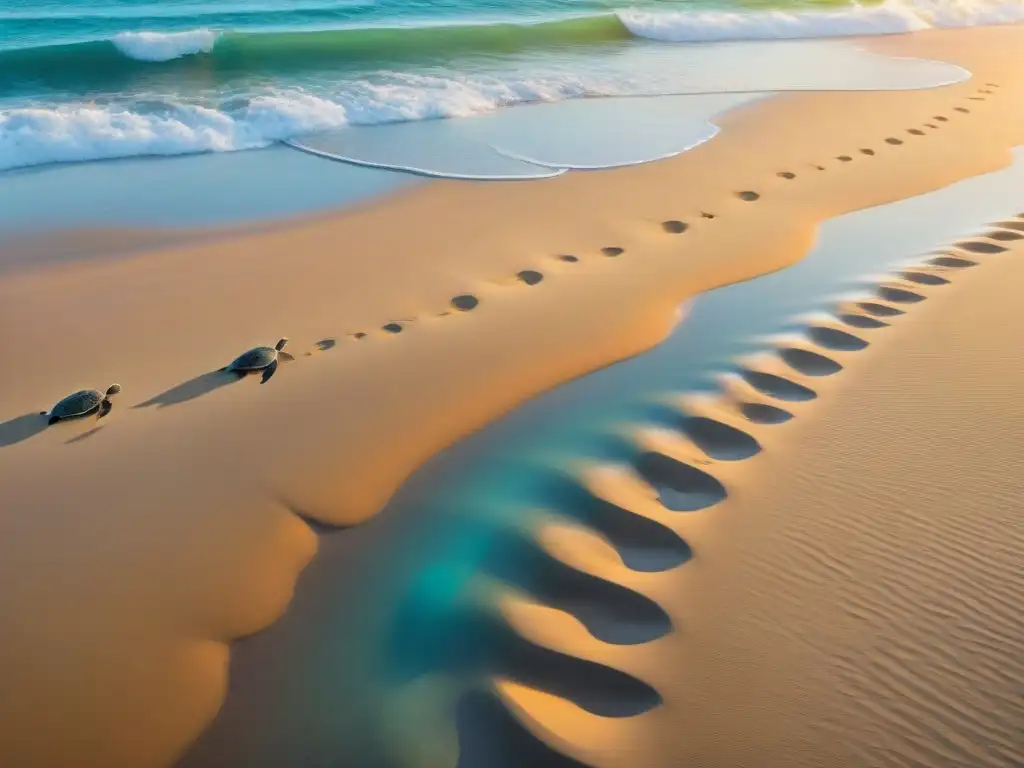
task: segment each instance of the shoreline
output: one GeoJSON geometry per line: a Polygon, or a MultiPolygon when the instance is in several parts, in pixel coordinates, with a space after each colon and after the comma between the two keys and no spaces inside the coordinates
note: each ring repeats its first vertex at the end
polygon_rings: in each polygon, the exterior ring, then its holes
{"type": "MultiPolygon", "coordinates": [[[[75,721],[69,744],[92,732],[96,751],[78,765],[109,765],[125,725],[148,715],[141,703],[160,690],[176,705],[151,743],[133,746],[139,764],[161,764],[181,749],[221,705],[229,639],[263,628],[285,609],[295,578],[315,550],[315,538],[301,518],[348,526],[370,518],[415,467],[439,449],[541,390],[652,346],[666,333],[677,303],[691,294],[781,268],[797,260],[812,243],[817,222],[846,211],[895,200],[1006,165],[1010,146],[1024,142],[1019,76],[1008,69],[1024,29],[1003,28],[920,35],[871,45],[961,57],[977,74],[1002,86],[985,104],[970,102],[981,83],[958,84],[940,92],[791,94],[728,116],[716,142],[658,164],[496,190],[441,182],[344,217],[102,264],[72,263],[11,278],[0,286],[6,344],[44,351],[47,339],[73,337],[83,317],[104,343],[46,353],[24,362],[1,419],[17,418],[64,394],[63,375],[71,370],[85,382],[128,378],[116,365],[131,360],[133,390],[97,436],[63,449],[53,431],[4,449],[0,480],[12,546],[29,552],[49,540],[54,561],[31,590],[14,599],[10,616],[74,668],[89,659],[118,711],[30,713],[28,725],[0,740],[15,756],[41,722],[52,733],[75,721]],[[299,342],[300,357],[263,390],[241,384],[203,392],[185,408],[130,408],[162,395],[177,406],[182,376],[202,374],[251,344],[287,335],[299,342]],[[40,593],[60,623],[90,610],[133,636],[131,664],[168,675],[140,686],[104,644],[71,649],[33,619],[40,593]],[[187,550],[190,574],[172,587],[139,582],[112,614],[95,603],[145,554],[157,573],[177,576],[187,550]],[[62,509],[60,521],[76,534],[68,543],[51,542],[44,526],[18,513],[62,509]],[[47,584],[70,559],[93,581],[64,593],[47,584]],[[396,339],[384,331],[358,342],[344,337],[414,315],[396,339]],[[453,296],[472,293],[481,305],[470,313],[439,316],[453,296]],[[939,110],[950,115],[947,125],[924,138],[906,133],[939,110]],[[341,242],[345,253],[372,254],[375,263],[323,260],[341,242]],[[876,153],[855,163],[831,159],[861,147],[876,153]],[[332,331],[336,349],[300,356],[332,331]],[[89,548],[101,530],[106,551],[102,566],[89,548]],[[348,307],[337,307],[338,290],[360,286],[348,307]],[[66,488],[44,488],[44,477],[55,472],[66,478],[66,488]],[[808,124],[820,134],[798,145],[793,138],[808,124]],[[115,455],[117,484],[94,469],[110,465],[115,455]],[[701,178],[702,186],[679,191],[678,178],[701,178]],[[171,619],[155,611],[170,602],[181,612],[171,619]],[[526,270],[541,273],[542,282],[513,278],[526,270]],[[373,391],[380,402],[368,403],[358,394],[373,391]],[[858,114],[852,129],[838,114],[858,114]],[[792,181],[775,175],[799,170],[792,181]],[[559,261],[568,252],[582,262],[559,261]]],[[[32,567],[14,550],[5,557],[12,576],[32,567]]],[[[24,647],[4,650],[4,667],[34,654],[24,647]]],[[[45,680],[22,678],[47,701],[45,680]]],[[[93,684],[92,678],[60,681],[67,690],[93,684]]]]}
{"type": "Polygon", "coordinates": [[[167,231],[186,242],[209,235],[255,233],[282,226],[296,226],[311,218],[333,217],[346,210],[379,202],[387,194],[399,195],[417,182],[398,174],[381,171],[370,173],[357,167],[331,167],[281,145],[245,151],[167,156],[144,156],[28,167],[0,173],[0,258],[24,264],[29,256],[10,251],[31,249],[32,253],[43,250],[54,235],[69,240],[102,229],[115,245],[122,230],[134,235],[133,252],[143,252],[167,245],[167,231]],[[88,196],[81,191],[102,188],[103,196],[88,196]]]}
{"type": "MultiPolygon", "coordinates": [[[[719,516],[721,498],[757,492],[743,480],[754,468],[744,460],[776,446],[793,419],[813,419],[819,392],[833,394],[866,353],[896,325],[912,321],[921,297],[932,300],[960,282],[961,256],[931,256],[943,243],[985,248],[1018,236],[1011,199],[1024,199],[1024,154],[1018,149],[1013,167],[908,200],[842,217],[823,226],[814,252],[783,272],[714,291],[692,302],[680,327],[657,349],[544,394],[433,457],[408,480],[372,522],[339,534],[322,528],[317,558],[300,578],[292,608],[270,629],[234,647],[230,694],[220,715],[178,766],[200,768],[275,754],[275,764],[290,764],[289,756],[387,763],[372,735],[381,731],[427,755],[459,739],[461,768],[505,766],[500,757],[547,750],[566,729],[557,713],[518,721],[511,702],[493,698],[496,681],[506,678],[555,696],[552,706],[609,707],[608,679],[625,673],[620,708],[647,708],[664,687],[662,666],[639,666],[672,628],[685,651],[687,628],[700,614],[675,619],[676,579],[685,584],[689,565],[717,555],[690,532],[719,516]],[[512,653],[487,634],[462,629],[495,614],[526,646],[512,653]],[[418,646],[435,649],[419,661],[422,677],[403,685],[400,674],[418,646]],[[516,655],[535,656],[539,647],[562,655],[554,665],[515,664],[516,655]],[[458,655],[487,659],[477,676],[452,659],[458,655]],[[968,236],[983,221],[1001,221],[990,230],[999,240],[968,236]],[[560,636],[530,629],[531,612],[543,626],[558,622],[560,636]],[[573,680],[572,669],[595,661],[595,674],[573,680]],[[745,372],[779,376],[769,388],[745,372]],[[873,252],[858,262],[858,235],[873,252]],[[396,649],[387,640],[397,631],[406,639],[396,649]],[[539,722],[538,741],[523,726],[539,722]],[[476,717],[476,710],[491,711],[497,720],[476,717]]],[[[644,719],[591,722],[580,712],[581,729],[643,738],[644,719]]],[[[577,731],[572,746],[589,748],[599,766],[603,751],[577,731]]],[[[453,765],[456,758],[437,756],[428,765],[453,765]]]]}

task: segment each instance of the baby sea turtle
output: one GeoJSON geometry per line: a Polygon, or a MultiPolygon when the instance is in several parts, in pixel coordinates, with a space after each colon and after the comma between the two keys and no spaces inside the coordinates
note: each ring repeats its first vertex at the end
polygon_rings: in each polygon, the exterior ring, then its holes
{"type": "Polygon", "coordinates": [[[288,338],[281,338],[275,347],[257,347],[249,350],[238,357],[222,370],[235,373],[241,378],[251,373],[259,371],[263,372],[261,383],[265,383],[275,374],[279,360],[279,354],[288,342],[288,338]]]}
{"type": "Polygon", "coordinates": [[[79,418],[95,414],[100,418],[108,414],[112,407],[111,397],[122,391],[120,385],[115,383],[109,386],[104,394],[97,390],[82,390],[67,396],[54,405],[49,413],[43,411],[40,415],[49,415],[49,424],[53,424],[63,420],[79,418]]]}

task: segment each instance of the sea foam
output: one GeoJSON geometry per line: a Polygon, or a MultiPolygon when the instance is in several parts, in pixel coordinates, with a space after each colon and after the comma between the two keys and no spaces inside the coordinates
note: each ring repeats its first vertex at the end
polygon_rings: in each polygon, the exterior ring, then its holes
{"type": "Polygon", "coordinates": [[[212,52],[219,35],[216,31],[202,28],[188,31],[168,33],[143,31],[139,32],[126,32],[116,35],[111,41],[120,52],[130,58],[142,61],[163,62],[189,55],[212,52]]]}
{"type": "Polygon", "coordinates": [[[150,99],[140,103],[82,104],[0,109],[0,171],[43,164],[97,160],[143,155],[171,155],[256,149],[282,140],[352,125],[370,125],[482,114],[516,103],[562,100],[591,92],[585,85],[571,77],[501,81],[489,78],[457,80],[439,77],[402,74],[387,82],[354,81],[327,98],[301,89],[271,89],[250,97],[233,99],[211,106],[178,103],[154,104],[150,99]]]}
{"type": "Polygon", "coordinates": [[[343,106],[309,94],[298,92],[287,94],[258,96],[238,110],[230,111],[195,105],[176,105],[155,111],[146,111],[126,105],[69,105],[47,108],[19,108],[0,111],[0,170],[52,163],[88,161],[142,155],[173,155],[206,152],[223,152],[258,148],[297,134],[342,127],[348,122],[343,106]]]}
{"type": "Polygon", "coordinates": [[[635,9],[621,10],[618,15],[623,24],[636,36],[667,42],[705,42],[816,38],[897,34],[935,28],[966,27],[1024,22],[1024,4],[1018,0],[887,0],[883,5],[823,11],[756,11],[734,12],[704,11],[644,11],[635,9]]]}

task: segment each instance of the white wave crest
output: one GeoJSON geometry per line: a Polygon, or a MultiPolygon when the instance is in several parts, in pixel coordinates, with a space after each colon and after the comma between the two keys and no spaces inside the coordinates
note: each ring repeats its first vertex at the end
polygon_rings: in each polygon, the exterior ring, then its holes
{"type": "Polygon", "coordinates": [[[746,12],[688,11],[661,12],[630,9],[618,11],[619,20],[635,35],[664,42],[709,42],[739,40],[793,39],[898,34],[939,27],[969,27],[1024,22],[1024,3],[1019,0],[886,0],[884,4],[827,11],[750,11],[746,12]]]}
{"type": "Polygon", "coordinates": [[[52,163],[98,160],[143,155],[166,155],[244,150],[347,126],[475,116],[518,104],[592,97],[683,93],[691,90],[724,92],[789,90],[794,88],[841,89],[929,87],[963,79],[965,71],[947,65],[913,61],[885,62],[852,49],[831,53],[832,70],[808,73],[805,55],[775,56],[773,65],[759,67],[756,73],[729,70],[728,57],[682,57],[673,68],[657,57],[657,72],[646,66],[618,65],[579,71],[572,64],[561,70],[490,74],[379,72],[362,79],[320,84],[315,91],[298,88],[259,88],[221,95],[196,94],[192,103],[183,103],[183,96],[162,98],[156,94],[114,97],[103,103],[61,104],[0,108],[0,170],[52,163]],[[679,86],[686,78],[699,76],[697,85],[679,86]]]}
{"type": "Polygon", "coordinates": [[[129,58],[151,62],[163,62],[189,55],[211,52],[220,34],[212,30],[203,28],[189,31],[167,33],[143,31],[118,33],[111,41],[119,51],[129,58]]]}
{"type": "Polygon", "coordinates": [[[495,78],[456,80],[439,77],[394,73],[387,82],[354,81],[326,98],[300,89],[271,89],[247,98],[235,99],[213,106],[189,105],[168,102],[154,107],[151,99],[139,105],[128,102],[0,109],[0,171],[51,163],[98,160],[143,155],[172,155],[205,152],[221,152],[260,148],[274,142],[351,125],[370,125],[482,114],[516,103],[558,100],[602,92],[571,77],[505,81],[495,78]]]}
{"type": "Polygon", "coordinates": [[[155,112],[136,110],[127,105],[80,105],[45,108],[19,108],[0,111],[0,170],[52,163],[98,160],[143,155],[173,155],[206,152],[222,152],[258,148],[284,138],[314,131],[343,127],[347,121],[343,106],[309,94],[299,93],[257,96],[235,113],[197,105],[178,105],[155,112]]]}

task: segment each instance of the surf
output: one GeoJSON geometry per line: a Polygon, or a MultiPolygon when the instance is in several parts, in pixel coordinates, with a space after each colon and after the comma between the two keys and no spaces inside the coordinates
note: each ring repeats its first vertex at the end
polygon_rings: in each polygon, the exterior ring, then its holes
{"type": "Polygon", "coordinates": [[[821,38],[899,34],[927,29],[1024,22],[1024,3],[1019,0],[889,0],[878,5],[816,10],[727,11],[723,10],[651,10],[632,8],[586,15],[543,19],[463,20],[422,21],[406,24],[377,23],[333,28],[287,29],[240,31],[204,26],[184,31],[122,31],[108,38],[0,50],[0,92],[13,93],[30,84],[52,83],[55,88],[102,87],[104,83],[150,72],[155,65],[174,66],[177,72],[212,68],[219,79],[254,73],[287,73],[351,65],[384,66],[411,61],[444,61],[461,56],[514,54],[535,49],[592,46],[635,40],[682,43],[821,38]]]}

